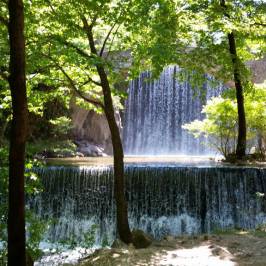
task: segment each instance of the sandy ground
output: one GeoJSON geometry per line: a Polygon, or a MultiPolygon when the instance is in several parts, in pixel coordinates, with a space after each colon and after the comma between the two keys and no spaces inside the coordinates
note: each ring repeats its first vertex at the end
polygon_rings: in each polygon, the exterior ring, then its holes
{"type": "Polygon", "coordinates": [[[266,266],[266,234],[259,232],[242,232],[232,232],[224,234],[218,234],[207,236],[189,237],[175,238],[170,236],[161,241],[155,242],[147,249],[136,249],[131,246],[125,246],[120,248],[104,249],[99,250],[82,262],[81,261],[80,266],[147,266],[158,266],[156,265],[169,266],[233,266],[237,265],[244,266],[248,265],[259,266],[266,266]]]}

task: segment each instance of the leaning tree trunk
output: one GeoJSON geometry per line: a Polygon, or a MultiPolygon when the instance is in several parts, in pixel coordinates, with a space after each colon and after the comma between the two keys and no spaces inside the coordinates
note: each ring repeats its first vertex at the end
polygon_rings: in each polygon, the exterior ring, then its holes
{"type": "Polygon", "coordinates": [[[23,4],[22,0],[8,0],[9,16],[9,26],[8,24],[10,47],[10,71],[9,82],[12,99],[12,110],[13,114],[10,138],[9,165],[9,200],[8,223],[8,266],[26,266],[25,238],[25,214],[24,191],[24,178],[25,156],[25,146],[27,131],[27,117],[28,113],[27,108],[26,85],[25,72],[25,42],[23,33],[24,27],[24,23],[23,4]]]}
{"type": "MultiPolygon", "coordinates": [[[[132,234],[129,227],[127,201],[126,202],[124,187],[125,187],[124,172],[124,156],[122,143],[120,133],[115,118],[115,113],[112,99],[110,86],[107,75],[103,66],[101,65],[96,65],[98,74],[100,78],[104,99],[104,110],[107,120],[111,134],[112,143],[113,147],[114,161],[114,194],[116,202],[117,216],[117,227],[120,239],[127,244],[132,243],[132,234]]],[[[85,26],[87,33],[89,41],[91,52],[95,55],[97,55],[97,49],[96,51],[92,30],[92,28],[87,26],[85,21],[85,26]]]]}
{"type": "MultiPolygon", "coordinates": [[[[234,80],[236,92],[237,105],[238,115],[238,134],[236,151],[236,155],[238,159],[242,159],[245,155],[246,149],[246,121],[244,103],[243,85],[242,84],[240,75],[239,62],[237,54],[235,38],[235,36],[233,32],[229,33],[228,33],[227,37],[228,37],[229,50],[231,57],[233,69],[234,80]]],[[[226,7],[225,0],[221,0],[220,3],[221,7],[224,8],[224,13],[228,18],[229,16],[226,12],[226,7]]]]}
{"type": "Polygon", "coordinates": [[[128,218],[128,212],[127,203],[124,192],[124,156],[122,143],[120,133],[115,118],[115,114],[112,100],[110,87],[105,70],[101,67],[97,67],[98,72],[101,80],[103,90],[104,98],[104,109],[105,113],[109,126],[111,134],[113,148],[114,160],[114,193],[116,202],[117,214],[117,227],[119,235],[121,240],[127,244],[132,243],[132,235],[129,227],[128,218]]]}

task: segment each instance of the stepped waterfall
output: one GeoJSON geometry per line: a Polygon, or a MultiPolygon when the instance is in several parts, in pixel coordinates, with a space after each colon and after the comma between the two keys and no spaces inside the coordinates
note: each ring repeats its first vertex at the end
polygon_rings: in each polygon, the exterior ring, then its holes
{"type": "MultiPolygon", "coordinates": [[[[218,228],[254,228],[258,225],[266,222],[266,204],[265,197],[258,197],[258,193],[266,193],[266,169],[261,168],[235,167],[193,167],[170,165],[133,165],[126,165],[126,196],[129,203],[129,218],[131,228],[139,228],[159,239],[166,235],[194,234],[208,232],[218,228]]],[[[44,192],[29,200],[28,204],[30,208],[34,209],[39,216],[45,219],[53,218],[45,239],[51,241],[62,241],[74,239],[76,243],[82,243],[85,239],[86,234],[90,233],[92,228],[95,227],[95,245],[101,245],[104,241],[110,243],[116,238],[115,215],[115,204],[113,192],[113,174],[112,167],[68,167],[46,167],[35,170],[40,175],[44,188],[44,192]]]]}
{"type": "Polygon", "coordinates": [[[125,117],[123,134],[125,153],[129,155],[175,155],[179,154],[194,155],[201,155],[213,153],[204,143],[207,141],[202,138],[195,138],[181,127],[183,125],[197,119],[201,120],[204,116],[201,112],[203,106],[209,98],[220,95],[224,89],[224,85],[216,83],[214,86],[211,78],[206,76],[206,81],[201,88],[192,88],[189,82],[189,78],[182,82],[177,78],[181,70],[176,66],[170,66],[165,68],[158,80],[151,80],[151,72],[143,72],[139,77],[131,82],[128,91],[128,97],[125,108],[125,117]]]}
{"type": "MultiPolygon", "coordinates": [[[[264,195],[266,191],[266,168],[261,167],[238,167],[222,166],[218,164],[210,165],[167,163],[134,163],[126,164],[125,175],[130,227],[141,229],[159,240],[167,235],[177,236],[187,234],[209,233],[217,229],[236,228],[251,229],[266,222],[266,199],[264,195]]],[[[195,155],[209,154],[213,152],[200,143],[205,139],[195,139],[189,133],[182,129],[182,125],[196,119],[203,119],[202,107],[211,97],[220,95],[224,89],[223,85],[212,86],[211,78],[206,76],[206,81],[197,96],[188,81],[179,82],[177,76],[180,70],[177,66],[170,66],[164,70],[159,79],[151,81],[151,74],[147,72],[142,73],[139,78],[131,82],[129,89],[129,96],[126,102],[123,136],[125,153],[129,155],[174,155],[178,154],[195,155]]],[[[49,242],[69,242],[81,245],[93,237],[92,241],[94,246],[109,244],[117,237],[116,226],[116,208],[113,192],[113,168],[109,166],[51,166],[34,169],[40,177],[44,188],[42,193],[28,199],[27,204],[40,218],[49,221],[49,228],[43,239],[49,242]]]]}

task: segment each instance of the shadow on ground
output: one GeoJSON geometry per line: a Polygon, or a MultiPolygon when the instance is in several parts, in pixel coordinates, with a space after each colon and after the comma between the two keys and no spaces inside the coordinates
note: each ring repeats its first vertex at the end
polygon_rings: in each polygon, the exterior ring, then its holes
{"type": "Polygon", "coordinates": [[[233,266],[237,265],[244,266],[248,265],[259,266],[266,266],[266,233],[261,231],[244,232],[244,231],[233,231],[219,232],[212,235],[207,235],[195,237],[188,237],[176,238],[169,236],[162,240],[154,242],[149,248],[143,249],[136,249],[132,246],[128,247],[124,246],[120,248],[104,249],[99,250],[80,263],[80,266],[103,266],[101,265],[110,266],[161,266],[219,266],[233,266]]]}

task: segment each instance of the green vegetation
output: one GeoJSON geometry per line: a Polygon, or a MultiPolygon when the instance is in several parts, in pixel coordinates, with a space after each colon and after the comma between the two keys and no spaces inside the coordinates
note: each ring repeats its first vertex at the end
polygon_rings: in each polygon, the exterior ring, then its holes
{"type": "MultiPolygon", "coordinates": [[[[8,196],[8,165],[7,156],[8,152],[7,149],[2,147],[0,150],[0,160],[1,164],[0,171],[0,227],[1,243],[4,247],[0,251],[0,265],[6,265],[7,259],[7,228],[8,206],[7,202],[8,196]]],[[[27,241],[26,246],[27,252],[33,260],[37,259],[41,256],[42,252],[39,248],[39,242],[41,241],[43,234],[49,225],[49,221],[41,221],[39,217],[31,211],[27,209],[26,216],[26,221],[27,241]]],[[[35,160],[28,160],[26,163],[26,168],[27,170],[25,174],[26,180],[25,186],[25,190],[27,197],[36,195],[42,191],[42,186],[38,177],[35,173],[30,170],[34,167],[40,166],[40,163],[35,160]]]]}
{"type": "Polygon", "coordinates": [[[60,140],[48,139],[46,140],[36,140],[38,141],[28,143],[26,151],[27,153],[27,158],[33,158],[34,156],[38,158],[38,159],[48,157],[59,157],[57,158],[64,157],[71,157],[75,156],[76,152],[76,145],[70,140],[60,140]]]}
{"type": "MultiPolygon", "coordinates": [[[[178,1],[167,0],[142,2],[138,1],[81,1],[79,8],[73,1],[46,1],[24,1],[25,11],[25,35],[27,42],[26,56],[27,64],[26,70],[29,117],[29,141],[36,142],[52,138],[58,140],[71,138],[70,103],[72,101],[84,108],[102,112],[103,95],[101,91],[100,82],[95,65],[99,63],[108,71],[108,80],[110,84],[113,98],[113,103],[116,108],[122,108],[121,103],[127,95],[117,86],[122,83],[126,84],[129,78],[135,77],[143,70],[151,69],[155,79],[165,66],[171,64],[177,64],[190,73],[190,80],[194,87],[201,87],[206,72],[213,74],[216,78],[225,82],[234,81],[234,72],[228,44],[228,33],[233,32],[236,44],[238,69],[245,94],[249,93],[251,85],[251,75],[244,62],[251,60],[262,58],[266,50],[265,37],[265,4],[261,1],[225,1],[226,8],[221,8],[221,1],[178,1]],[[87,35],[82,24],[81,13],[87,15],[88,22],[95,14],[95,23],[93,30],[96,43],[96,48],[103,56],[92,55],[87,41],[87,35]],[[124,51],[128,51],[126,55],[122,55],[124,51]]],[[[7,37],[8,8],[5,4],[1,2],[0,45],[1,50],[0,67],[0,145],[10,133],[11,110],[11,96],[8,83],[9,67],[9,45],[7,37]]],[[[235,133],[237,142],[238,128],[235,133]]]]}
{"type": "MultiPolygon", "coordinates": [[[[203,135],[210,138],[213,146],[227,158],[232,155],[240,159],[245,159],[247,141],[258,138],[258,154],[265,157],[265,131],[266,125],[265,102],[266,97],[265,88],[253,88],[251,74],[244,62],[262,58],[266,51],[265,33],[266,35],[266,1],[234,0],[193,1],[155,0],[142,1],[138,0],[84,0],[16,1],[0,1],[0,168],[0,218],[1,224],[7,224],[7,195],[9,191],[9,235],[15,234],[10,245],[10,260],[17,258],[22,261],[18,266],[25,266],[25,251],[24,176],[26,176],[26,192],[30,194],[39,192],[38,178],[30,172],[30,168],[37,163],[33,158],[37,153],[41,156],[71,156],[75,154],[75,147],[71,140],[71,120],[70,116],[71,102],[96,112],[103,112],[106,116],[111,134],[114,155],[115,195],[117,206],[117,225],[120,238],[127,244],[133,241],[128,222],[126,201],[124,193],[124,156],[121,138],[115,115],[126,95],[119,89],[119,85],[138,75],[143,70],[151,69],[155,79],[164,67],[175,63],[190,73],[193,85],[202,85],[203,74],[209,73],[225,83],[233,81],[234,93],[211,100],[203,109],[207,119],[196,121],[183,126],[196,136],[203,135]],[[25,157],[25,144],[28,139],[29,143],[25,157]],[[25,165],[28,170],[24,175],[25,165]],[[12,230],[17,226],[20,230],[12,230]]],[[[37,247],[43,227],[30,215],[27,219],[36,225],[36,229],[26,228],[32,243],[28,248],[34,252],[37,247]]],[[[5,226],[1,226],[2,234],[6,236],[5,226]]]]}
{"type": "MultiPolygon", "coordinates": [[[[202,111],[207,116],[203,121],[196,120],[182,127],[186,129],[196,137],[203,136],[208,138],[210,145],[216,149],[220,153],[224,155],[224,157],[228,159],[231,155],[236,153],[237,135],[237,106],[236,102],[228,92],[222,97],[213,98],[207,102],[202,111]]],[[[254,90],[246,94],[245,100],[245,104],[247,123],[247,139],[250,141],[249,148],[256,146],[256,153],[260,154],[259,158],[263,159],[265,155],[265,147],[263,144],[266,140],[266,88],[262,86],[261,87],[257,86],[254,90]]]]}

